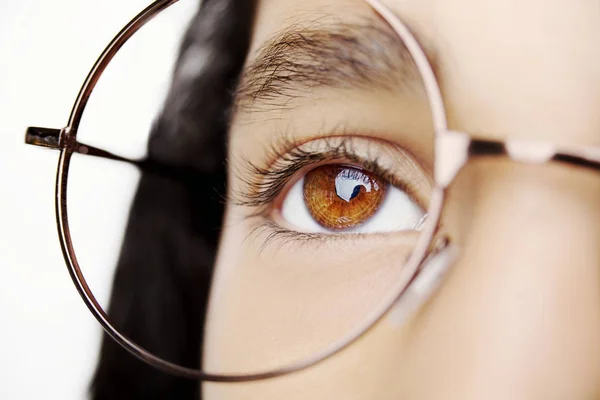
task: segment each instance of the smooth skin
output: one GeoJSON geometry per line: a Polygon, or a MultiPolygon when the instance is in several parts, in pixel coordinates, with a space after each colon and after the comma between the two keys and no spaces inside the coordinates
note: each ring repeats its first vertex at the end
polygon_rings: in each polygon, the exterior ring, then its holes
{"type": "MultiPolygon", "coordinates": [[[[203,385],[204,399],[462,399],[536,399],[579,400],[600,398],[600,174],[566,165],[526,165],[503,159],[472,159],[452,185],[444,218],[445,226],[461,253],[435,294],[414,314],[401,324],[391,314],[364,338],[336,356],[308,370],[277,379],[251,383],[203,385]]],[[[411,28],[433,61],[445,102],[450,128],[486,138],[538,139],[565,144],[600,146],[600,3],[594,0],[385,0],[385,4],[411,28]]],[[[248,208],[229,202],[209,310],[204,366],[207,371],[241,372],[280,365],[281,361],[322,348],[322,337],[336,337],[378,302],[374,293],[385,292],[411,247],[411,237],[396,233],[304,243],[292,240],[263,246],[264,233],[251,234],[256,221],[245,217],[248,208]],[[349,291],[355,294],[341,305],[335,300],[349,291]]],[[[424,94],[417,92],[391,94],[369,89],[321,88],[304,92],[287,104],[291,107],[255,110],[241,106],[234,118],[230,134],[230,159],[262,163],[272,140],[284,131],[299,143],[320,136],[359,135],[373,141],[384,140],[408,148],[422,164],[424,174],[431,170],[433,141],[424,94]],[[342,121],[347,130],[335,131],[342,121]]],[[[316,14],[326,21],[377,18],[372,9],[361,0],[261,0],[259,6],[248,64],[252,63],[262,45],[283,29],[313,22],[316,14]]],[[[244,186],[237,174],[230,172],[230,191],[244,186]]]]}

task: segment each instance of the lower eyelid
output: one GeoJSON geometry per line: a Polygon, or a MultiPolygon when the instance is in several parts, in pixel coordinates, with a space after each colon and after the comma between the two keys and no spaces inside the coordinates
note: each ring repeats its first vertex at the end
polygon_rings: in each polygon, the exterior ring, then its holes
{"type": "Polygon", "coordinates": [[[285,248],[286,251],[297,251],[301,252],[312,251],[317,251],[326,245],[328,253],[332,251],[345,251],[349,249],[355,249],[356,245],[366,246],[373,249],[384,248],[397,245],[414,246],[420,233],[416,231],[379,232],[371,233],[322,233],[300,232],[283,227],[271,220],[260,220],[250,230],[246,239],[259,242],[259,254],[276,246],[275,252],[285,248]]]}

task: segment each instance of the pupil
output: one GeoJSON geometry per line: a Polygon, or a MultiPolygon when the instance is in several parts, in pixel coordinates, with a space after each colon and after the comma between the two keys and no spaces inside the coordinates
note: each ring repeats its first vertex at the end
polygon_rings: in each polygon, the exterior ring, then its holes
{"type": "Polygon", "coordinates": [[[357,185],[354,189],[350,197],[350,200],[354,199],[360,192],[361,185],[357,185]]]}

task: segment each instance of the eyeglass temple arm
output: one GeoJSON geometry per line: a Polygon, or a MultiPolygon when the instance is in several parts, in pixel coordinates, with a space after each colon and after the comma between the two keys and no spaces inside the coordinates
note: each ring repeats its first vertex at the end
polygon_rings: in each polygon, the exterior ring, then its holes
{"type": "MultiPolygon", "coordinates": [[[[577,151],[561,152],[551,148],[549,152],[542,152],[541,159],[532,158],[527,146],[523,155],[517,149],[511,149],[508,142],[471,138],[467,151],[472,156],[499,156],[506,155],[515,160],[523,160],[536,163],[554,161],[589,168],[600,171],[600,150],[594,147],[594,152],[577,151]]],[[[146,170],[176,173],[185,172],[162,165],[156,165],[148,160],[137,160],[126,158],[86,144],[75,142],[74,152],[84,155],[88,155],[128,163],[146,170]]],[[[62,130],[40,127],[27,127],[25,140],[27,144],[59,150],[65,147],[61,142],[62,130]]]]}
{"type": "Polygon", "coordinates": [[[514,160],[537,164],[552,161],[591,169],[600,171],[600,149],[593,147],[587,147],[567,149],[559,149],[554,146],[543,145],[533,142],[505,141],[499,141],[480,139],[471,139],[468,151],[471,156],[503,156],[505,155],[514,160]]]}
{"type": "MultiPolygon", "coordinates": [[[[37,127],[28,127],[26,131],[25,142],[27,144],[59,150],[65,147],[60,142],[61,131],[60,129],[56,129],[37,127]]],[[[126,162],[140,167],[143,161],[122,157],[101,149],[92,146],[77,142],[76,141],[74,151],[80,154],[93,156],[112,160],[126,162]]]]}

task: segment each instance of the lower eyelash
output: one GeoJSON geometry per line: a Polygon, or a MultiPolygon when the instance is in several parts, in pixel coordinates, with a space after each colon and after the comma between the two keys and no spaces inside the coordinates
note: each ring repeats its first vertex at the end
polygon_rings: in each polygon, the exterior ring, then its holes
{"type": "Polygon", "coordinates": [[[276,244],[283,246],[292,243],[295,245],[305,242],[317,242],[325,239],[323,235],[315,233],[307,233],[295,231],[277,225],[274,221],[267,219],[261,219],[249,232],[245,240],[261,240],[262,242],[258,251],[260,255],[266,248],[276,244]]]}
{"type": "Polygon", "coordinates": [[[281,248],[287,245],[293,245],[297,248],[304,244],[309,245],[328,245],[341,240],[354,240],[362,238],[368,235],[372,236],[377,234],[351,233],[338,234],[336,233],[316,233],[295,231],[281,226],[269,219],[260,219],[250,231],[246,237],[246,240],[263,240],[259,250],[259,254],[270,246],[277,245],[281,248]]]}

